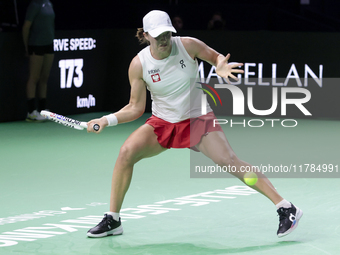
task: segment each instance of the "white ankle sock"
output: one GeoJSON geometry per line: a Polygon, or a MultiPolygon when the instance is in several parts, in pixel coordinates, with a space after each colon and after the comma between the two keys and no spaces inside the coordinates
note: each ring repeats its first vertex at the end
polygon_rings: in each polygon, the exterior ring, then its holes
{"type": "Polygon", "coordinates": [[[111,215],[115,221],[119,221],[120,213],[112,212],[108,212],[105,214],[111,215]]]}
{"type": "Polygon", "coordinates": [[[277,209],[281,208],[281,207],[285,208],[289,208],[291,207],[291,203],[288,201],[284,199],[277,204],[276,205],[277,209]]]}

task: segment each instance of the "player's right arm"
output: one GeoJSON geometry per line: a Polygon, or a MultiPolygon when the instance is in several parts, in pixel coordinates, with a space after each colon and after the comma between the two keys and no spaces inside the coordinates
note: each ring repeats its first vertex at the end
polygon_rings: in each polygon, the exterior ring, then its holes
{"type": "MultiPolygon", "coordinates": [[[[134,120],[142,116],[145,110],[146,100],[146,85],[143,79],[143,71],[141,62],[138,56],[134,57],[130,64],[128,74],[129,76],[129,80],[131,88],[130,97],[129,103],[124,107],[118,111],[114,113],[117,118],[119,124],[129,122],[134,120]]],[[[91,120],[88,124],[88,131],[93,132],[92,126],[95,124],[99,124],[100,128],[99,132],[108,125],[107,117],[103,116],[103,117],[99,119],[91,120]]]]}
{"type": "Polygon", "coordinates": [[[143,71],[141,62],[138,56],[134,57],[130,64],[128,73],[129,77],[130,87],[131,85],[130,99],[128,104],[120,110],[118,112],[114,113],[118,119],[118,123],[123,123],[132,121],[142,116],[145,111],[146,99],[146,85],[143,79],[143,71]]]}

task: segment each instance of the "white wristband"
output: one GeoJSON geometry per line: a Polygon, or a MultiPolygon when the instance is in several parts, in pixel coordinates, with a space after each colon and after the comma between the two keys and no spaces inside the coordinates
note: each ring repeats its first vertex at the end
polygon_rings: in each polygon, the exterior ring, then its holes
{"type": "Polygon", "coordinates": [[[116,114],[111,114],[103,116],[106,117],[106,118],[108,122],[108,126],[116,126],[118,124],[118,120],[116,116],[114,115],[116,114]]]}

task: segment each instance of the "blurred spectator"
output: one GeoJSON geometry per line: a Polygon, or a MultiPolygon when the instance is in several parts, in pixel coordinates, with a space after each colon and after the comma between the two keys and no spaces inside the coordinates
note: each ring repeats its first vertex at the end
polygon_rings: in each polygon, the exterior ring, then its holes
{"type": "Polygon", "coordinates": [[[212,17],[210,21],[208,23],[208,29],[211,30],[223,30],[225,26],[225,20],[223,18],[221,13],[219,12],[215,12],[212,17]]]}
{"type": "Polygon", "coordinates": [[[177,15],[173,17],[172,24],[178,32],[179,31],[183,29],[183,21],[181,17],[177,15]]]}
{"type": "Polygon", "coordinates": [[[27,105],[28,111],[26,121],[41,121],[46,119],[40,115],[40,111],[46,109],[47,82],[49,77],[54,57],[53,43],[55,30],[54,25],[55,14],[54,12],[52,3],[48,0],[32,0],[27,10],[25,19],[22,30],[23,38],[26,54],[29,58],[29,77],[26,88],[27,98],[27,105]],[[38,97],[38,104],[36,108],[36,94],[38,97]]]}

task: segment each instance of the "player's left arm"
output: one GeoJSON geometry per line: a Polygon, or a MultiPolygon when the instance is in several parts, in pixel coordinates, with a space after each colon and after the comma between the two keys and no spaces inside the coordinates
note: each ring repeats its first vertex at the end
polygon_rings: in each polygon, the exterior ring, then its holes
{"type": "Polygon", "coordinates": [[[184,46],[188,53],[193,59],[198,58],[207,62],[212,65],[216,67],[216,72],[219,76],[223,77],[230,83],[228,76],[237,81],[239,79],[232,73],[244,73],[244,71],[240,69],[235,69],[243,65],[243,63],[227,64],[230,57],[229,53],[225,56],[219,53],[215,50],[210,47],[203,42],[195,38],[189,37],[181,37],[181,40],[184,46]]]}

